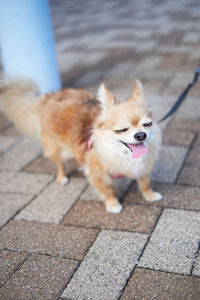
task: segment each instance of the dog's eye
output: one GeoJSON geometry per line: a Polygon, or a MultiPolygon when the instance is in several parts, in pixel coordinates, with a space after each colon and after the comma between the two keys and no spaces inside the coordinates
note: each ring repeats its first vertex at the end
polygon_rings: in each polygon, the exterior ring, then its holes
{"type": "Polygon", "coordinates": [[[115,130],[113,130],[117,133],[122,133],[128,131],[129,128],[123,128],[125,129],[115,130]]]}
{"type": "Polygon", "coordinates": [[[143,125],[144,127],[148,127],[152,126],[152,122],[148,122],[150,123],[144,123],[143,125]]]}

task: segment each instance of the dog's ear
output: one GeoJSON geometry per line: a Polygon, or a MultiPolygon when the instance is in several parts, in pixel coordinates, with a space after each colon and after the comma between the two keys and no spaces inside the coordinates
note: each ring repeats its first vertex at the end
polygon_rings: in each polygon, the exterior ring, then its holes
{"type": "Polygon", "coordinates": [[[111,91],[110,92],[102,82],[98,90],[97,94],[97,98],[100,102],[101,105],[103,109],[110,108],[116,103],[116,100],[114,96],[111,91]]]}
{"type": "Polygon", "coordinates": [[[143,87],[142,83],[138,80],[135,80],[132,92],[132,100],[142,103],[144,105],[146,105],[146,103],[143,87]]]}

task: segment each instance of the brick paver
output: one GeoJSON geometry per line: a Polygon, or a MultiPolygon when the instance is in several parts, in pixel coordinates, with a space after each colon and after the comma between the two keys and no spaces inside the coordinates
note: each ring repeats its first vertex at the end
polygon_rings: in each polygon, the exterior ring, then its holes
{"type": "Polygon", "coordinates": [[[200,170],[200,165],[193,166],[189,165],[185,165],[180,174],[178,181],[178,183],[183,184],[194,186],[200,186],[200,176],[199,178],[200,170]]]}
{"type": "Polygon", "coordinates": [[[188,276],[173,274],[151,270],[140,269],[136,269],[129,282],[122,297],[119,299],[124,300],[138,300],[142,299],[147,300],[151,299],[160,300],[160,299],[164,300],[173,299],[180,300],[184,299],[191,300],[198,300],[200,291],[200,278],[197,278],[188,276]]]}
{"type": "Polygon", "coordinates": [[[74,270],[77,266],[77,262],[70,260],[60,258],[60,259],[55,258],[46,256],[32,255],[12,277],[3,287],[0,291],[0,295],[1,299],[11,300],[16,299],[26,300],[29,299],[39,299],[43,300],[54,299],[59,295],[60,291],[64,288],[72,274],[74,270]]]}
{"type": "Polygon", "coordinates": [[[81,194],[83,190],[87,184],[86,180],[82,178],[71,178],[70,182],[65,186],[61,186],[56,182],[54,182],[50,185],[29,205],[15,218],[19,219],[32,220],[59,224],[62,219],[81,194]]]}
{"type": "Polygon", "coordinates": [[[153,269],[186,274],[190,274],[195,254],[198,249],[199,243],[200,221],[200,212],[186,211],[169,209],[165,209],[156,227],[146,248],[140,261],[139,266],[153,269]]]}
{"type": "Polygon", "coordinates": [[[152,203],[144,200],[135,183],[135,181],[132,185],[132,186],[123,200],[123,203],[134,204],[140,204],[157,206],[161,207],[186,209],[189,210],[200,210],[200,189],[199,187],[195,187],[180,185],[174,185],[170,184],[160,183],[153,182],[152,185],[153,189],[162,193],[163,197],[162,201],[156,202],[152,202],[152,203]]]}
{"type": "Polygon", "coordinates": [[[196,259],[192,273],[193,275],[200,276],[200,254],[199,254],[196,259]]]}
{"type": "Polygon", "coordinates": [[[41,146],[34,141],[27,139],[23,139],[23,140],[7,152],[0,157],[0,170],[17,171],[19,171],[24,167],[31,161],[41,153],[41,146]],[[16,157],[18,158],[16,161],[16,157]],[[23,154],[23,155],[20,154],[24,153],[23,154]]]}
{"type": "Polygon", "coordinates": [[[120,293],[123,288],[126,281],[134,267],[146,242],[147,236],[136,233],[122,232],[116,232],[102,231],[84,259],[80,266],[62,295],[64,298],[73,299],[114,299],[118,299],[120,293]]]}
{"type": "Polygon", "coordinates": [[[134,205],[130,206],[128,205],[124,206],[123,213],[115,215],[111,215],[105,211],[105,206],[102,202],[92,201],[82,201],[78,202],[66,216],[63,221],[63,224],[68,225],[91,227],[105,229],[103,228],[109,229],[120,230],[135,231],[145,233],[150,233],[154,226],[161,211],[159,207],[143,207],[138,205],[134,205]]]}
{"type": "Polygon", "coordinates": [[[1,264],[0,273],[0,287],[4,286],[3,285],[10,276],[12,276],[12,275],[16,269],[20,267],[20,266],[29,256],[27,252],[22,252],[20,253],[14,252],[7,250],[1,250],[0,253],[0,266],[1,264]]]}
{"type": "Polygon", "coordinates": [[[159,156],[154,168],[153,173],[152,179],[156,181],[159,181],[169,183],[174,183],[177,178],[178,175],[184,161],[186,157],[188,150],[186,147],[178,146],[165,145],[161,148],[159,156]]]}
{"type": "MultiPolygon", "coordinates": [[[[98,195],[80,172],[74,171],[74,162],[65,163],[65,169],[70,179],[68,186],[60,187],[55,180],[55,165],[41,155],[41,146],[28,138],[22,138],[10,122],[0,112],[0,298],[4,300],[47,299],[58,300],[81,299],[140,299],[177,299],[198,300],[200,292],[200,244],[199,240],[200,224],[200,158],[199,154],[200,138],[200,80],[192,89],[177,113],[160,125],[163,132],[163,143],[158,160],[153,171],[152,187],[163,194],[163,200],[153,203],[145,201],[139,192],[135,181],[124,178],[114,180],[115,190],[124,208],[123,212],[118,215],[108,214],[98,195]]],[[[101,82],[105,83],[121,101],[130,96],[134,80],[138,78],[143,82],[148,104],[152,109],[154,120],[159,120],[171,107],[182,91],[193,78],[193,73],[200,58],[200,5],[198,0],[166,1],[99,1],[86,0],[64,1],[49,0],[55,37],[58,62],[62,81],[64,87],[82,88],[96,93],[101,82]]]]}
{"type": "Polygon", "coordinates": [[[72,227],[68,227],[60,226],[52,224],[46,224],[37,222],[17,221],[11,221],[7,226],[3,228],[1,232],[0,245],[0,249],[8,249],[17,251],[27,251],[37,253],[61,256],[67,257],[79,260],[83,258],[85,253],[96,237],[98,230],[89,229],[72,227]]]}
{"type": "Polygon", "coordinates": [[[31,200],[33,196],[31,195],[14,194],[0,193],[0,201],[1,205],[0,216],[0,226],[4,225],[4,224],[18,212],[22,209],[24,205],[25,205],[31,200]]]}
{"type": "Polygon", "coordinates": [[[0,181],[0,192],[15,193],[35,194],[39,193],[42,189],[46,187],[48,183],[52,181],[53,177],[49,175],[36,175],[27,173],[19,172],[20,173],[14,172],[1,172],[0,181]]]}
{"type": "Polygon", "coordinates": [[[4,152],[14,145],[18,140],[18,138],[16,137],[8,137],[0,136],[0,154],[4,152]]]}

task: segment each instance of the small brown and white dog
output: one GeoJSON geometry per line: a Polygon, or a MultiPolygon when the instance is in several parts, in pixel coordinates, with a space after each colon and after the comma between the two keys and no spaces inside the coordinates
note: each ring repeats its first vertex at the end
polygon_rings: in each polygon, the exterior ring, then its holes
{"type": "Polygon", "coordinates": [[[105,202],[107,211],[111,213],[118,213],[122,212],[122,206],[114,194],[113,183],[113,178],[121,175],[125,177],[136,179],[143,196],[148,201],[156,201],[162,198],[161,194],[153,191],[150,186],[150,179],[153,166],[158,154],[161,142],[161,134],[158,125],[152,121],[152,113],[147,107],[144,95],[142,84],[136,80],[133,89],[132,96],[125,101],[121,103],[102,83],[96,96],[84,90],[76,90],[68,88],[51,94],[39,95],[38,88],[32,81],[25,79],[16,79],[2,78],[0,84],[0,107],[8,118],[26,135],[40,138],[44,151],[44,155],[57,164],[57,181],[61,184],[67,183],[68,179],[64,173],[63,162],[71,157],[83,168],[89,181],[96,189],[105,202]]]}

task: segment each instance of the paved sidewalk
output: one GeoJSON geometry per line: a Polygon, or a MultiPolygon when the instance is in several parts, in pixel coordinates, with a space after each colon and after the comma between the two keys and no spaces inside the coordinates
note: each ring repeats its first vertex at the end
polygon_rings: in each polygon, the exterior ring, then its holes
{"type": "MultiPolygon", "coordinates": [[[[123,212],[117,216],[106,213],[104,206],[82,175],[73,171],[73,165],[66,166],[66,171],[71,174],[69,184],[62,188],[55,183],[54,168],[51,163],[42,157],[40,146],[26,138],[21,138],[9,122],[0,113],[0,288],[0,299],[5,300],[92,299],[103,300],[126,299],[151,300],[176,299],[200,300],[200,138],[200,81],[193,89],[175,117],[162,124],[163,136],[163,144],[158,161],[154,169],[152,186],[158,191],[164,194],[163,201],[151,204],[143,200],[137,189],[135,182],[125,179],[116,179],[115,186],[124,207],[123,212]]],[[[139,78],[144,84],[147,98],[153,109],[155,120],[161,118],[192,78],[194,70],[200,58],[200,4],[198,0],[164,1],[152,0],[146,1],[94,0],[52,1],[51,8],[59,65],[64,86],[87,89],[95,93],[102,80],[122,100],[130,94],[134,78],[139,78]]]]}

